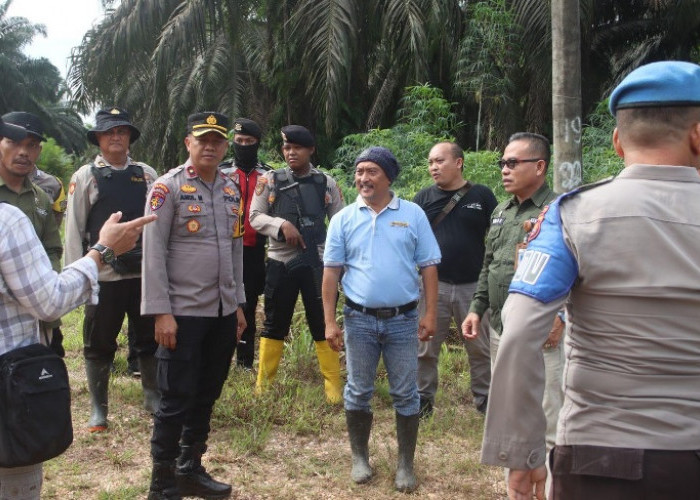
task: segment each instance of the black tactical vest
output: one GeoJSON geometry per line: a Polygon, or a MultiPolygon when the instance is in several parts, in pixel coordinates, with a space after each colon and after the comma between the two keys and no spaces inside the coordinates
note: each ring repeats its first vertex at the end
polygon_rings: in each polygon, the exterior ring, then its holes
{"type": "Polygon", "coordinates": [[[292,175],[288,169],[274,171],[275,197],[272,208],[272,215],[286,219],[300,229],[302,222],[299,218],[299,213],[308,222],[312,222],[315,230],[316,241],[320,243],[325,241],[326,232],[325,219],[325,203],[327,179],[323,173],[313,173],[309,176],[298,178],[292,175]]]}
{"type": "Polygon", "coordinates": [[[147,189],[143,168],[138,165],[131,164],[121,171],[117,171],[107,167],[97,168],[94,164],[91,168],[91,172],[97,182],[98,194],[98,199],[91,209],[88,215],[86,231],[90,234],[90,245],[94,245],[97,241],[99,236],[99,230],[112,213],[122,211],[121,223],[143,216],[147,189]]]}

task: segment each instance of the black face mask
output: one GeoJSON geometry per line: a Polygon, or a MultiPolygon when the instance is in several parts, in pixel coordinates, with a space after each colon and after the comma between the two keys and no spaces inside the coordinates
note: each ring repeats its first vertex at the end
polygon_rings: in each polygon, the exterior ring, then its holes
{"type": "Polygon", "coordinates": [[[244,168],[251,169],[258,163],[257,155],[259,147],[259,143],[248,145],[242,145],[234,142],[233,146],[234,148],[234,153],[237,164],[244,168]]]}

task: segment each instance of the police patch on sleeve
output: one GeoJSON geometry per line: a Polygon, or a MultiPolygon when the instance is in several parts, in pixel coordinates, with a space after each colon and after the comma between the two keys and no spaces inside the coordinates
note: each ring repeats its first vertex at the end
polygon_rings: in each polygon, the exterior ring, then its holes
{"type": "Polygon", "coordinates": [[[545,303],[550,302],[567,294],[578,275],[578,266],[574,257],[564,241],[559,213],[560,198],[550,204],[548,209],[538,221],[538,232],[530,241],[510,285],[509,292],[524,294],[545,303]]]}

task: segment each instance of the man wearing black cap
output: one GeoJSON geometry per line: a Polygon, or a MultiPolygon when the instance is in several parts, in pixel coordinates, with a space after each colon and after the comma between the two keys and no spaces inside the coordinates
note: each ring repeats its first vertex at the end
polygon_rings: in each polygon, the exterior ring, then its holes
{"type": "Polygon", "coordinates": [[[250,225],[248,215],[255,187],[259,178],[272,168],[257,160],[262,131],[256,122],[245,118],[237,118],[233,124],[233,137],[234,159],[223,163],[218,167],[238,185],[243,201],[244,212],[242,216],[245,229],[243,239],[244,282],[246,297],[246,302],[244,310],[247,326],[237,346],[237,365],[252,370],[255,348],[256,319],[255,315],[259,296],[264,290],[265,276],[265,237],[254,230],[250,225]]]}
{"type": "Polygon", "coordinates": [[[617,122],[612,138],[614,148],[624,160],[625,169],[616,177],[562,195],[541,213],[511,284],[503,312],[503,333],[493,375],[482,452],[483,463],[510,467],[509,498],[544,498],[545,420],[541,405],[544,385],[542,344],[549,326],[563,303],[567,306],[568,320],[564,401],[560,414],[556,444],[550,460],[554,483],[549,498],[572,500],[593,499],[648,499],[695,498],[700,490],[700,327],[698,322],[700,269],[696,256],[700,230],[697,220],[700,205],[700,66],[675,60],[647,64],[631,72],[612,92],[608,105],[617,122]]]}
{"type": "Polygon", "coordinates": [[[212,410],[227,377],[236,342],[246,327],[243,306],[246,300],[243,283],[243,250],[242,199],[237,184],[217,169],[227,150],[228,117],[217,112],[200,112],[189,116],[185,144],[189,153],[188,161],[158,179],[149,193],[146,213],[159,215],[155,224],[144,232],[144,269],[142,313],[155,316],[155,333],[158,344],[158,383],[162,396],[158,410],[155,414],[151,448],[153,468],[149,499],[177,499],[188,496],[207,498],[227,498],[232,490],[231,485],[212,479],[202,465],[201,459],[206,450],[212,410]]]}
{"type": "MultiPolygon", "coordinates": [[[[0,162],[0,200],[18,207],[28,216],[48,255],[54,270],[60,273],[63,248],[57,223],[53,213],[53,203],[46,193],[30,181],[36,169],[36,162],[42,150],[41,142],[45,141],[42,124],[37,116],[23,112],[13,112],[3,115],[3,120],[7,123],[23,127],[27,132],[26,137],[17,142],[5,137],[0,142],[0,150],[6,150],[11,146],[19,146],[17,153],[12,159],[0,162]]],[[[61,344],[62,336],[60,331],[61,319],[46,323],[40,322],[42,342],[53,347],[61,356],[65,354],[61,344]]]]}
{"type": "MultiPolygon", "coordinates": [[[[58,178],[41,170],[36,166],[36,162],[41,152],[41,147],[34,149],[34,159],[29,158],[34,164],[34,169],[30,176],[30,180],[44,191],[53,202],[52,209],[58,227],[60,227],[66,208],[67,202],[66,195],[62,181],[58,178]]],[[[19,111],[7,113],[3,116],[3,120],[8,123],[24,127],[29,133],[39,138],[40,142],[46,141],[44,134],[44,127],[42,122],[36,115],[26,112],[19,111]]]]}
{"type": "Polygon", "coordinates": [[[338,354],[329,347],[324,334],[325,330],[321,297],[321,278],[323,267],[321,260],[325,238],[325,219],[333,217],[345,205],[335,180],[311,165],[311,156],[315,150],[315,140],[306,128],[298,125],[290,125],[282,128],[283,152],[287,168],[268,172],[258,180],[250,209],[250,225],[260,233],[269,237],[269,244],[265,290],[265,320],[260,342],[259,365],[256,389],[259,393],[264,391],[275,377],[281,359],[285,337],[289,332],[293,313],[300,291],[303,299],[309,329],[314,340],[321,371],[324,377],[326,397],[330,403],[339,403],[343,398],[338,354]]]}
{"type": "MultiPolygon", "coordinates": [[[[133,161],[128,155],[129,147],[141,134],[131,122],[128,113],[122,109],[114,107],[97,112],[95,128],[87,132],[88,140],[99,147],[100,152],[92,163],[83,166],[73,174],[69,186],[65,236],[66,263],[70,264],[81,257],[92,247],[102,250],[97,243],[99,229],[112,212],[121,211],[126,222],[143,215],[147,190],[157,175],[154,169],[143,163],[133,161]]],[[[135,249],[114,260],[100,271],[100,297],[97,306],[86,306],[83,327],[84,352],[91,407],[91,416],[88,424],[90,432],[101,432],[107,430],[108,398],[108,385],[111,367],[117,347],[116,339],[126,314],[135,336],[134,347],[138,355],[144,396],[144,407],[151,413],[157,408],[158,394],[156,383],[156,363],[153,355],[156,349],[152,318],[141,316],[139,312],[141,288],[141,247],[135,249]]]]}

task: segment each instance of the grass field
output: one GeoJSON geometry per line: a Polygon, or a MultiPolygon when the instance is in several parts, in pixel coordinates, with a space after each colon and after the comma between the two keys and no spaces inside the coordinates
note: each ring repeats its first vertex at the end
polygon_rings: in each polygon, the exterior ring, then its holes
{"type": "MultiPolygon", "coordinates": [[[[342,407],[326,405],[314,349],[300,312],[295,317],[293,332],[288,339],[276,385],[261,398],[254,395],[255,374],[232,367],[224,391],[215,408],[205,465],[216,478],[234,484],[234,499],[398,499],[407,496],[393,490],[396,455],[394,416],[385,375],[381,366],[374,401],[375,422],[370,440],[370,461],[375,471],[374,479],[366,485],[355,485],[349,478],[351,460],[342,407]]],[[[151,466],[150,453],[151,417],[142,407],[140,382],[126,374],[126,339],[120,334],[120,350],[115,361],[116,374],[110,380],[109,432],[91,435],[86,428],[89,412],[88,392],[84,371],[81,334],[82,311],[77,310],[64,317],[66,360],[70,374],[73,400],[74,443],[65,454],[45,464],[42,498],[119,500],[142,499],[147,495],[151,466]]],[[[420,426],[415,464],[419,487],[412,495],[430,499],[497,499],[505,495],[502,471],[478,463],[484,418],[472,407],[466,354],[455,334],[444,348],[440,366],[441,379],[434,418],[420,426]]]]}

